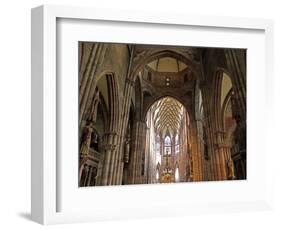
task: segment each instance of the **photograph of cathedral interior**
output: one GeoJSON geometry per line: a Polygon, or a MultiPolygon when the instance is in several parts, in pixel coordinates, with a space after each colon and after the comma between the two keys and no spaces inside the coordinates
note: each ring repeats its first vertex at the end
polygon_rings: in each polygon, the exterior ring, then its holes
{"type": "Polygon", "coordinates": [[[191,47],[132,44],[123,44],[88,42],[79,42],[79,183],[79,187],[117,185],[210,181],[237,180],[246,179],[246,49],[191,47]]]}

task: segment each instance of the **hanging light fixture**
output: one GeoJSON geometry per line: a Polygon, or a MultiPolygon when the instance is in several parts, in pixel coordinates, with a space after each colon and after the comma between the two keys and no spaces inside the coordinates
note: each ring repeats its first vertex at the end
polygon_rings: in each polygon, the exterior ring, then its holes
{"type": "Polygon", "coordinates": [[[169,85],[170,87],[170,77],[166,77],[165,81],[166,83],[167,88],[169,85]]]}

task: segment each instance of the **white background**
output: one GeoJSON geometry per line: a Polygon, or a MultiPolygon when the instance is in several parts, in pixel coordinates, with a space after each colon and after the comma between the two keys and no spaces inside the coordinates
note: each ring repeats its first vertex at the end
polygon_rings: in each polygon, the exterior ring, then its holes
{"type": "MultiPolygon", "coordinates": [[[[91,0],[87,1],[70,0],[42,1],[28,0],[24,1],[18,0],[10,0],[1,3],[0,18],[1,38],[0,47],[1,69],[0,97],[1,105],[0,122],[1,138],[0,179],[1,183],[0,198],[0,223],[1,229],[36,229],[42,226],[29,221],[30,210],[30,8],[45,3],[65,4],[109,8],[143,10],[147,11],[157,9],[161,12],[170,11],[181,13],[215,15],[271,18],[275,20],[275,78],[274,87],[276,100],[275,104],[274,119],[276,130],[272,135],[275,144],[271,149],[277,153],[281,152],[277,146],[280,142],[278,129],[281,130],[279,118],[281,118],[279,97],[281,99],[281,70],[280,66],[281,56],[277,51],[281,51],[280,43],[281,39],[281,16],[278,1],[249,1],[241,0],[229,1],[221,0],[203,1],[197,0],[190,1],[186,0],[182,1],[154,1],[150,0],[126,1],[91,0]]],[[[46,228],[59,229],[78,229],[82,228],[101,229],[145,229],[174,229],[178,228],[187,229],[255,229],[281,229],[281,176],[279,167],[281,158],[279,155],[274,161],[275,181],[275,200],[276,206],[275,211],[213,215],[200,215],[174,218],[122,221],[67,225],[50,226],[46,228]]]]}

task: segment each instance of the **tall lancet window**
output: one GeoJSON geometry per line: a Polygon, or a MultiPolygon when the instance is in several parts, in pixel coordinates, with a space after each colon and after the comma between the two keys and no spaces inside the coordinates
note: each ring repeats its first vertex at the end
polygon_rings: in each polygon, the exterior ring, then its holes
{"type": "Polygon", "coordinates": [[[164,154],[166,155],[170,155],[171,153],[171,140],[170,136],[166,136],[164,142],[165,140],[165,150],[164,154]]]}
{"type": "Polygon", "coordinates": [[[178,154],[179,152],[179,136],[180,135],[176,134],[175,141],[175,153],[178,154]]]}

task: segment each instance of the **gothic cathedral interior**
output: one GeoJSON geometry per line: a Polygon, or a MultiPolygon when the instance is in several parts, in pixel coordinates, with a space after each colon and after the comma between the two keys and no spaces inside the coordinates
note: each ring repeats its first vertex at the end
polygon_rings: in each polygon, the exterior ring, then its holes
{"type": "Polygon", "coordinates": [[[152,45],[79,42],[79,187],[90,186],[167,183],[202,181],[237,180],[246,179],[246,49],[240,49],[170,46],[152,45]]]}

